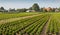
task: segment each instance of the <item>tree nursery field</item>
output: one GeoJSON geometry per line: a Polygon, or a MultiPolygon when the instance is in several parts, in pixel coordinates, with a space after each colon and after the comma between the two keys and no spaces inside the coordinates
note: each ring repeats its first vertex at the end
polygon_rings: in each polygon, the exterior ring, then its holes
{"type": "Polygon", "coordinates": [[[4,15],[4,13],[0,13],[0,35],[60,35],[60,13],[40,13],[36,12],[34,13],[30,12],[32,13],[23,13],[9,14],[5,13],[4,15]],[[20,18],[21,18],[21,19],[20,20],[20,18]],[[23,18],[24,18],[24,19],[23,20],[23,18]],[[6,23],[6,21],[7,21],[7,22],[6,23]],[[9,22],[10,21],[12,22],[9,22]]]}

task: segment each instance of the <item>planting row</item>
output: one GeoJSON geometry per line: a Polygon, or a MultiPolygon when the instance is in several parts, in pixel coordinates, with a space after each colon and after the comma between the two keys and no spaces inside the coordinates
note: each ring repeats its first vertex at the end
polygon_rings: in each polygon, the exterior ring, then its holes
{"type": "Polygon", "coordinates": [[[28,34],[28,35],[32,34],[30,35],[38,34],[39,35],[41,32],[44,26],[47,22],[50,16],[48,13],[48,15],[46,14],[44,15],[40,15],[35,17],[24,19],[13,22],[9,23],[3,24],[0,25],[0,35],[18,35],[16,34],[23,35],[28,34]]]}
{"type": "MultiPolygon", "coordinates": [[[[55,16],[56,18],[57,16],[52,15],[51,20],[50,20],[47,32],[48,35],[53,35],[51,34],[59,35],[58,23],[60,23],[56,20],[55,16]]],[[[58,18],[57,17],[57,19],[58,19],[58,18]]]]}

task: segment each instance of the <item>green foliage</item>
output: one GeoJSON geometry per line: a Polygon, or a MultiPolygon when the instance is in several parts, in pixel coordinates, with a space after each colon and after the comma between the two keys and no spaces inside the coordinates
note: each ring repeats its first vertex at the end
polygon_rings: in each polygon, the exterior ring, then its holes
{"type": "Polygon", "coordinates": [[[36,31],[35,28],[35,27],[38,28],[42,23],[40,24],[41,21],[44,20],[43,22],[45,22],[45,20],[40,18],[46,18],[47,15],[40,15],[38,16],[37,16],[30,18],[25,19],[16,21],[14,22],[3,24],[0,25],[0,32],[1,34],[5,34],[8,35],[6,34],[10,35],[14,34],[13,35],[19,32],[21,32],[21,34],[27,33],[28,34],[29,34],[34,31],[33,30],[35,30],[36,33],[37,28],[36,31]],[[36,21],[37,21],[37,22],[36,23],[36,21]],[[36,26],[37,26],[38,27],[36,27],[36,26]]]}
{"type": "Polygon", "coordinates": [[[4,10],[4,7],[1,7],[0,9],[3,10],[4,10]]]}
{"type": "MultiPolygon", "coordinates": [[[[57,20],[55,15],[56,15],[55,13],[53,16],[52,14],[51,20],[50,20],[47,32],[49,35],[49,33],[52,34],[57,34],[55,35],[59,34],[59,30],[58,32],[59,28],[58,30],[58,24],[59,22],[57,20]]],[[[59,23],[59,25],[60,25],[60,24],[59,23]]]]}
{"type": "Polygon", "coordinates": [[[33,7],[32,5],[32,10],[39,11],[40,11],[39,5],[36,3],[34,3],[33,7]]]}
{"type": "Polygon", "coordinates": [[[49,23],[48,26],[47,31],[48,33],[47,34],[51,33],[52,34],[56,34],[57,35],[59,32],[60,23],[58,21],[60,18],[60,13],[56,14],[57,13],[53,13],[55,14],[49,13],[50,14],[46,13],[45,14],[41,14],[41,15],[30,18],[18,20],[18,21],[11,22],[4,24],[0,24],[0,35],[4,35],[2,34],[7,35],[17,35],[17,34],[21,35],[25,34],[24,35],[26,34],[31,35],[36,35],[34,34],[40,35],[44,27],[47,22],[49,23]],[[48,21],[51,16],[50,22],[48,22],[48,21]]]}

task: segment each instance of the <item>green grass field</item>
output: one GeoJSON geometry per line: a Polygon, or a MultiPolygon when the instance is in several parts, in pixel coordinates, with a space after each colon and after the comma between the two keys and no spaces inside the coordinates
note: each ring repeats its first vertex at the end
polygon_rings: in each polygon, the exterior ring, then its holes
{"type": "Polygon", "coordinates": [[[45,13],[33,12],[27,13],[23,12],[25,13],[13,13],[15,14],[11,13],[13,14],[9,13],[11,14],[5,13],[0,13],[0,35],[60,35],[60,12],[56,13],[58,12],[53,13],[55,12],[52,12],[48,13],[50,12],[45,13]],[[21,18],[25,17],[29,16],[30,16],[30,17],[22,19],[17,20],[17,19],[15,18],[18,18],[23,17],[21,18]],[[12,22],[7,22],[5,24],[5,20],[9,21],[7,20],[10,19],[11,19],[12,22]],[[13,19],[12,18],[16,19],[16,20],[12,21],[13,19]],[[33,17],[33,15],[34,15],[34,16],[33,17]],[[36,15],[37,15],[37,16],[36,17],[36,15]],[[1,24],[1,22],[2,22],[2,23],[1,24]]]}
{"type": "Polygon", "coordinates": [[[11,14],[7,13],[0,13],[0,20],[5,19],[13,18],[22,17],[26,16],[35,15],[40,14],[38,12],[36,13],[31,12],[33,13],[27,13],[23,12],[25,13],[9,13],[11,14]]]}

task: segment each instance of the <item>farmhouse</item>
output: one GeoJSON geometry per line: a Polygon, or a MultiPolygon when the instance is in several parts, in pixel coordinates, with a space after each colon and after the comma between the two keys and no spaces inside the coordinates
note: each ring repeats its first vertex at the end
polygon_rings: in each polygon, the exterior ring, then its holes
{"type": "Polygon", "coordinates": [[[35,12],[35,10],[28,10],[25,12],[35,12]]]}
{"type": "Polygon", "coordinates": [[[55,12],[59,12],[59,10],[57,9],[55,9],[55,12]]]}
{"type": "Polygon", "coordinates": [[[48,8],[44,8],[47,12],[51,12],[49,11],[53,9],[49,7],[48,8]]]}

